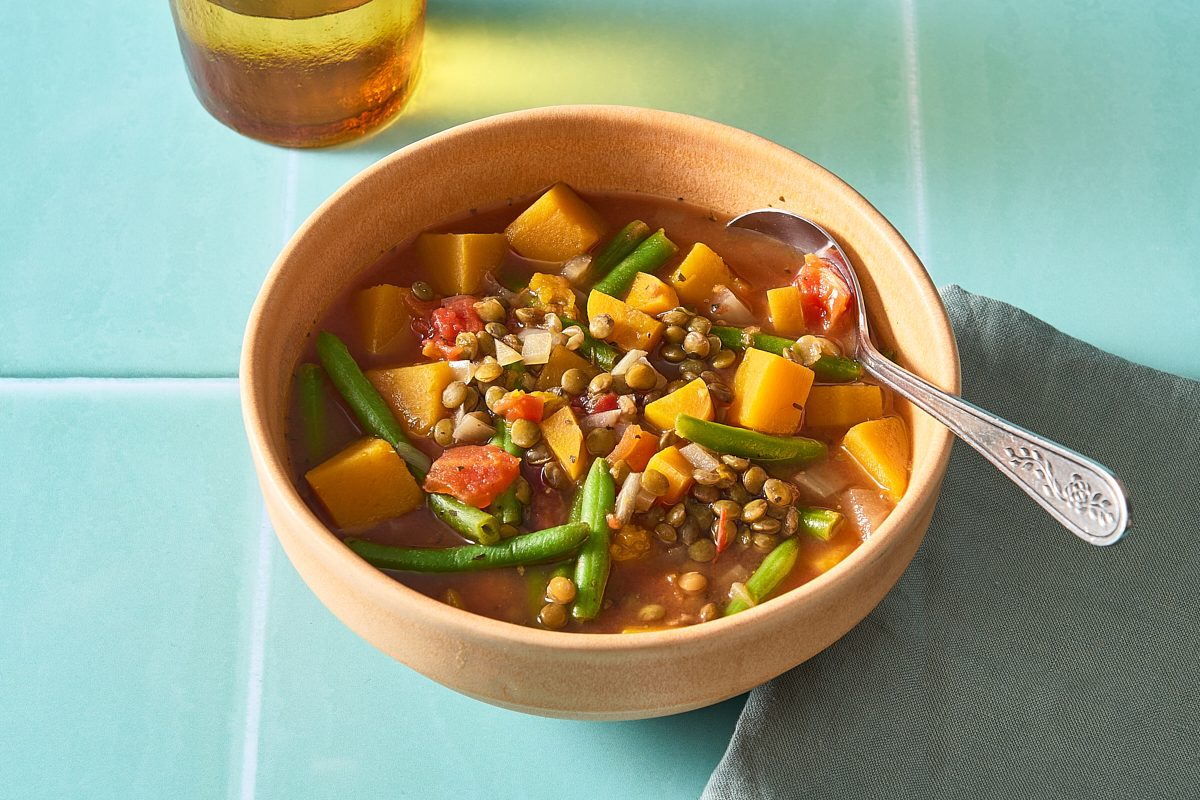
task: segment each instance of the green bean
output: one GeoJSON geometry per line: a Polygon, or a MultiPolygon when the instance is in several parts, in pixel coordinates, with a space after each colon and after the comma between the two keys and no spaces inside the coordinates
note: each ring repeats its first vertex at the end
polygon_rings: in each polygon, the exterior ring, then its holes
{"type": "MultiPolygon", "coordinates": [[[[519,477],[509,484],[495,499],[493,506],[501,524],[520,526],[524,517],[524,511],[523,504],[516,498],[516,487],[519,477]]],[[[497,417],[496,421],[496,433],[490,444],[500,447],[513,456],[520,458],[523,453],[522,449],[512,443],[509,428],[504,418],[497,417]]]]}
{"type": "Polygon", "coordinates": [[[626,292],[639,272],[652,272],[658,268],[677,252],[677,246],[667,238],[664,230],[661,228],[643,241],[623,259],[599,282],[595,286],[593,290],[618,298],[626,292]]]}
{"type": "Polygon", "coordinates": [[[383,545],[356,539],[345,540],[348,547],[371,564],[382,569],[436,573],[473,571],[506,567],[525,566],[547,562],[562,558],[575,550],[588,538],[588,528],[583,522],[558,526],[514,537],[494,545],[473,544],[443,548],[411,548],[383,545]]]}
{"type": "Polygon", "coordinates": [[[575,572],[577,595],[571,614],[578,620],[589,620],[596,617],[601,609],[610,566],[610,533],[606,517],[613,511],[615,502],[615,483],[609,471],[606,459],[596,457],[582,487],[581,518],[590,532],[577,558],[575,572]]]}
{"type": "Polygon", "coordinates": [[[619,351],[614,347],[591,336],[586,325],[566,317],[559,317],[565,327],[578,326],[584,333],[583,343],[579,349],[580,354],[587,358],[604,371],[611,371],[620,357],[619,351]]]}
{"type": "Polygon", "coordinates": [[[804,437],[785,437],[768,435],[745,429],[699,419],[693,416],[680,414],[676,420],[676,431],[681,437],[722,454],[742,457],[771,466],[786,466],[799,465],[817,460],[825,456],[827,452],[827,446],[820,441],[804,437]]]}
{"type": "Polygon", "coordinates": [[[580,488],[575,494],[572,501],[567,520],[570,523],[582,521],[582,517],[584,493],[580,488]]]}
{"type": "Polygon", "coordinates": [[[845,519],[842,513],[833,510],[817,508],[798,508],[800,527],[809,534],[819,539],[827,541],[831,538],[835,529],[845,519]]]}
{"type": "Polygon", "coordinates": [[[299,367],[296,378],[296,386],[303,426],[303,438],[306,456],[310,465],[318,463],[326,453],[328,440],[328,423],[325,400],[325,380],[324,373],[320,366],[306,362],[299,367]]]}
{"type": "MultiPolygon", "coordinates": [[[[710,332],[721,340],[723,346],[730,349],[741,350],[751,347],[782,356],[796,341],[791,339],[729,326],[713,326],[710,332]]],[[[850,357],[822,355],[814,364],[809,365],[818,380],[825,382],[850,382],[860,379],[863,374],[862,363],[850,357]]]]}
{"type": "Polygon", "coordinates": [[[329,331],[323,331],[318,334],[316,346],[320,360],[331,380],[365,429],[370,433],[388,442],[409,466],[418,481],[423,481],[431,465],[431,459],[409,441],[400,424],[378,391],[365,376],[342,341],[329,331]]]}
{"type": "Polygon", "coordinates": [[[634,220],[621,229],[596,257],[592,261],[587,273],[587,282],[591,283],[603,279],[619,263],[627,256],[644,240],[650,235],[651,230],[647,224],[640,220],[634,220]]]}
{"type": "MultiPolygon", "coordinates": [[[[789,537],[776,546],[764,559],[745,584],[746,590],[756,603],[760,603],[769,596],[792,570],[798,558],[800,547],[799,540],[795,537],[789,537]]],[[[735,598],[725,607],[724,616],[729,616],[748,609],[749,604],[741,598],[735,598]]]]}
{"type": "MultiPolygon", "coordinates": [[[[362,372],[342,341],[331,333],[323,331],[318,335],[316,346],[320,360],[335,386],[368,432],[389,442],[406,463],[418,482],[423,482],[431,464],[429,457],[412,445],[386,402],[362,372]]],[[[466,538],[484,543],[498,541],[500,524],[494,516],[450,496],[441,494],[431,494],[427,496],[427,504],[436,516],[466,538]]]]}

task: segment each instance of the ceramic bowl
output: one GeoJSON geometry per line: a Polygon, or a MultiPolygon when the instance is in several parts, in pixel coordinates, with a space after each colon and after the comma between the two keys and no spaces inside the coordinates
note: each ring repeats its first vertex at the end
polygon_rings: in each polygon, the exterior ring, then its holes
{"type": "Polygon", "coordinates": [[[241,364],[241,400],[251,453],[274,530],[297,571],[326,606],[349,627],[388,655],[448,687],[493,704],[542,715],[594,719],[626,719],[666,715],[705,706],[746,691],[819,653],[861,620],[896,582],[916,551],[930,520],[950,451],[951,435],[928,417],[900,403],[913,437],[912,477],[908,492],[876,534],[829,572],[798,588],[742,614],[683,629],[632,635],[563,633],[518,626],[461,611],[409,589],[356,557],[308,510],[288,475],[284,423],[290,376],[310,329],[333,299],[389,249],[446,217],[537,192],[559,180],[583,191],[633,191],[674,198],[732,214],[769,205],[811,217],[838,238],[859,271],[879,344],[896,349],[903,364],[944,389],[959,389],[958,356],[947,316],[929,277],[905,241],[879,212],[840,179],[806,158],[754,135],[699,118],[646,109],[583,106],[536,109],[488,118],[439,133],[388,156],[347,182],[306,221],[273,264],[248,322],[241,364]]]}

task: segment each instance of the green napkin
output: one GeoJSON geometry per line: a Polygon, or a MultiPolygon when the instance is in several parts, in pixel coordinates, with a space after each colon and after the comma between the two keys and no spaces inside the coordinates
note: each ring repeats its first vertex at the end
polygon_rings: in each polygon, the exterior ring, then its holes
{"type": "Polygon", "coordinates": [[[1120,474],[1131,495],[1133,526],[1123,541],[1107,549],[1088,545],[1064,530],[969,447],[956,442],[936,513],[921,549],[899,583],[864,621],[820,655],[752,692],[726,754],[708,783],[704,798],[970,798],[1200,798],[1200,384],[1124,361],[1069,337],[1011,306],[952,287],[942,291],[958,339],[966,399],[1100,460],[1120,474]]]}

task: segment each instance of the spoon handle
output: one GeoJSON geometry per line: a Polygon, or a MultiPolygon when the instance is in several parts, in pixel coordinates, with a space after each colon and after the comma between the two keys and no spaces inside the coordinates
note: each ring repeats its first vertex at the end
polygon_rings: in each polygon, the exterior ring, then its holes
{"type": "Polygon", "coordinates": [[[863,348],[860,357],[867,371],[943,424],[997,467],[1067,529],[1085,541],[1100,546],[1113,544],[1121,538],[1129,524],[1129,503],[1126,491],[1116,475],[1096,461],[1001,418],[932,385],[895,364],[870,348],[863,348]]]}

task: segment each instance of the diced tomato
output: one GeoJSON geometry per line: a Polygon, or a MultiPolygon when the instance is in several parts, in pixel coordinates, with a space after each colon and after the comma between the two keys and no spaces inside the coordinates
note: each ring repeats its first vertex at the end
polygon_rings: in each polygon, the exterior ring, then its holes
{"type": "Polygon", "coordinates": [[[512,422],[522,419],[538,422],[542,420],[545,403],[544,399],[540,396],[519,391],[513,391],[506,394],[492,407],[497,414],[503,414],[507,421],[512,422]]]}
{"type": "Polygon", "coordinates": [[[586,414],[592,414],[615,410],[618,408],[618,397],[616,393],[612,392],[608,392],[597,395],[588,394],[578,397],[579,405],[586,414]]]}
{"type": "Polygon", "coordinates": [[[800,290],[802,307],[806,325],[810,330],[817,329],[827,331],[836,324],[844,312],[849,309],[852,297],[848,286],[832,267],[824,260],[812,254],[806,254],[804,263],[793,282],[800,290]]]}
{"type": "Polygon", "coordinates": [[[430,358],[457,359],[463,352],[454,342],[458,334],[464,332],[476,332],[484,329],[483,321],[473,307],[477,299],[468,295],[458,295],[442,301],[441,306],[435,308],[430,312],[429,331],[424,335],[423,354],[430,358]]]}
{"type": "Polygon", "coordinates": [[[516,479],[520,470],[520,460],[494,445],[479,446],[461,446],[448,449],[433,463],[424,482],[424,491],[449,494],[463,502],[478,508],[485,508],[516,479]]]}

